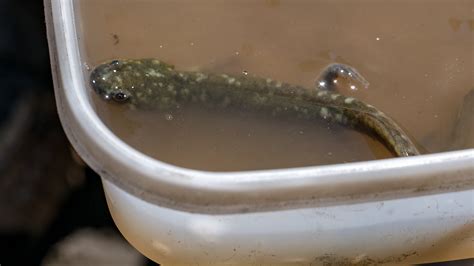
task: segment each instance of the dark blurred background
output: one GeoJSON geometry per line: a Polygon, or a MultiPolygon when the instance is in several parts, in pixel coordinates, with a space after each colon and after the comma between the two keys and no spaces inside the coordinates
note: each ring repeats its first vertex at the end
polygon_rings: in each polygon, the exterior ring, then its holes
{"type": "MultiPolygon", "coordinates": [[[[99,177],[94,172],[84,165],[71,148],[62,130],[56,111],[49,61],[42,0],[0,0],[0,210],[0,265],[150,265],[157,265],[142,256],[126,243],[115,226],[108,211],[99,177]]],[[[472,262],[464,261],[448,265],[472,265],[472,262]]]]}

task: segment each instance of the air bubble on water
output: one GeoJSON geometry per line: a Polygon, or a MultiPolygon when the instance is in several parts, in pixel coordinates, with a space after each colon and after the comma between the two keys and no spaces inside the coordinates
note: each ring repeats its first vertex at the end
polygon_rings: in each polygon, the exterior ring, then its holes
{"type": "Polygon", "coordinates": [[[245,75],[248,75],[248,71],[244,70],[242,73],[245,75]]]}
{"type": "Polygon", "coordinates": [[[240,54],[237,50],[235,53],[235,55],[239,55],[240,54]]]}
{"type": "Polygon", "coordinates": [[[355,85],[351,85],[350,88],[352,90],[357,90],[357,87],[355,85]]]}
{"type": "Polygon", "coordinates": [[[83,64],[85,68],[85,69],[89,71],[91,68],[89,65],[90,64],[84,63],[83,64]]]}
{"type": "Polygon", "coordinates": [[[328,152],[327,154],[328,156],[332,156],[334,154],[332,152],[328,152]]]}
{"type": "Polygon", "coordinates": [[[165,119],[168,121],[170,121],[174,119],[173,115],[171,114],[165,114],[165,119]]]}
{"type": "Polygon", "coordinates": [[[159,45],[159,48],[163,48],[165,46],[163,45],[159,45]]]}

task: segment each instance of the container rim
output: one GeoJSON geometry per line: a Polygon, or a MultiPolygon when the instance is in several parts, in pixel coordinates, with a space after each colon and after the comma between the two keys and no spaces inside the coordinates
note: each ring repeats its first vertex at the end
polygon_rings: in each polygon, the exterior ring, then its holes
{"type": "Polygon", "coordinates": [[[116,136],[108,129],[95,112],[88,96],[84,75],[84,66],[81,61],[78,36],[76,30],[74,0],[44,0],[52,69],[58,111],[64,129],[71,143],[87,164],[103,177],[111,181],[126,191],[144,200],[167,207],[191,212],[210,213],[234,213],[264,211],[293,208],[302,208],[317,205],[348,204],[363,201],[409,197],[420,194],[427,194],[470,189],[474,187],[474,149],[464,150],[403,158],[395,158],[364,162],[282,169],[232,172],[212,172],[189,169],[165,163],[154,159],[132,148],[116,136]]]}

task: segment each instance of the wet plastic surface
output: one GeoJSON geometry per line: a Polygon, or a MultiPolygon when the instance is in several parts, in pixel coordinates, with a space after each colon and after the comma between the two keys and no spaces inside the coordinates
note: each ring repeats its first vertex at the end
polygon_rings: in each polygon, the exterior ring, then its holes
{"type": "Polygon", "coordinates": [[[465,258],[471,255],[474,219],[472,200],[474,181],[474,154],[473,150],[341,165],[265,171],[224,173],[195,171],[166,164],[152,159],[132,149],[111,133],[97,117],[89,101],[74,26],[74,11],[72,3],[67,1],[54,1],[46,9],[50,24],[50,40],[58,106],[63,125],[70,141],[84,160],[102,177],[110,209],[119,228],[132,245],[149,257],[169,265],[183,263],[253,263],[270,264],[345,262],[414,263],[465,258]]]}

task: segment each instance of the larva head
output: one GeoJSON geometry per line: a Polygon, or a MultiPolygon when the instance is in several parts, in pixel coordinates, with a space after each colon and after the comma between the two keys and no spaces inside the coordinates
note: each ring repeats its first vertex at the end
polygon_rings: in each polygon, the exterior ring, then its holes
{"type": "Polygon", "coordinates": [[[173,72],[173,66],[154,59],[142,59],[138,60],[113,60],[102,64],[98,66],[91,72],[90,83],[95,92],[99,94],[103,99],[121,103],[130,102],[135,104],[139,104],[139,96],[143,96],[143,91],[150,87],[150,82],[154,79],[159,79],[165,82],[167,78],[172,77],[171,72],[173,72]]]}

